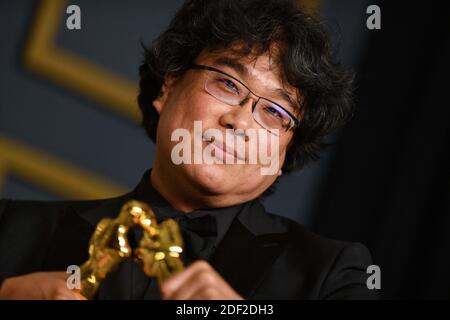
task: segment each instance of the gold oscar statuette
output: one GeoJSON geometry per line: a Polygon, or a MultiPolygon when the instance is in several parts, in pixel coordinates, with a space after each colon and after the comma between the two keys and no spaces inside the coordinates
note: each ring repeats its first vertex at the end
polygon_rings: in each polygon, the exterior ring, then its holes
{"type": "Polygon", "coordinates": [[[133,257],[142,268],[145,274],[150,277],[156,277],[159,284],[172,274],[183,270],[184,266],[181,257],[183,249],[183,242],[178,224],[174,219],[167,219],[158,225],[154,212],[147,204],[136,200],[130,200],[124,204],[117,218],[104,218],[98,223],[89,243],[89,258],[81,267],[81,286],[80,293],[88,299],[93,299],[102,281],[118,267],[121,262],[128,258],[133,257]],[[143,228],[143,235],[138,248],[133,251],[129,244],[127,236],[129,229],[135,227],[143,228]]]}

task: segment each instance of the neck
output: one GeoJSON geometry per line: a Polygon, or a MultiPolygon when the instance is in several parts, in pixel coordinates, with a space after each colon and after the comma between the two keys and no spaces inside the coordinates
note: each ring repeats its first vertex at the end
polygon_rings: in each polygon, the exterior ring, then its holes
{"type": "Polygon", "coordinates": [[[194,201],[195,197],[189,194],[187,186],[184,186],[181,181],[174,181],[173,177],[169,176],[165,173],[164,169],[159,166],[157,160],[155,160],[151,173],[149,181],[156,190],[177,210],[186,213],[190,212],[201,207],[201,203],[194,201]]]}

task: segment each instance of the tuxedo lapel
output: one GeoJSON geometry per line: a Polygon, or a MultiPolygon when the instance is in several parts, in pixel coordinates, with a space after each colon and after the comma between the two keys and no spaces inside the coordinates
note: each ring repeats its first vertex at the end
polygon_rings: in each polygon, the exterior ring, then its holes
{"type": "Polygon", "coordinates": [[[250,203],[238,216],[235,220],[210,261],[212,265],[233,288],[243,297],[247,299],[251,297],[264,277],[280,254],[286,242],[287,236],[287,229],[266,213],[264,208],[257,200],[250,203]]]}
{"type": "MultiPolygon", "coordinates": [[[[132,299],[133,295],[133,287],[131,281],[132,274],[135,268],[134,261],[130,258],[122,262],[115,271],[110,274],[102,283],[97,294],[98,299],[105,300],[120,299],[118,300],[132,299]]],[[[133,197],[132,193],[116,198],[107,200],[99,206],[90,210],[84,211],[79,213],[81,217],[90,223],[92,227],[96,226],[100,220],[107,217],[112,218],[116,218],[124,204],[133,197]]]]}
{"type": "MultiPolygon", "coordinates": [[[[76,265],[80,266],[89,258],[88,251],[89,242],[97,224],[102,218],[108,217],[113,218],[117,217],[122,206],[127,200],[131,199],[132,194],[128,194],[114,199],[99,200],[97,204],[86,202],[89,207],[82,203],[76,203],[67,207],[60,213],[57,228],[43,266],[43,270],[54,270],[62,271],[66,270],[69,265],[76,265]]],[[[118,269],[105,280],[100,287],[98,295],[98,299],[130,299],[132,296],[132,286],[129,285],[134,261],[128,260],[120,265],[118,269]]]]}
{"type": "Polygon", "coordinates": [[[56,229],[51,241],[48,251],[43,263],[42,270],[51,271],[65,271],[69,265],[80,265],[88,259],[88,246],[90,238],[94,230],[93,226],[85,220],[80,217],[72,208],[69,207],[61,210],[63,210],[60,214],[56,229]]]}
{"type": "Polygon", "coordinates": [[[117,217],[123,205],[127,201],[132,199],[133,195],[131,192],[122,196],[116,198],[101,200],[101,204],[90,209],[86,210],[77,210],[78,215],[91,224],[94,228],[101,219],[106,217],[113,218],[113,219],[117,217]]]}
{"type": "Polygon", "coordinates": [[[95,229],[97,223],[104,217],[113,217],[117,216],[122,204],[127,200],[127,195],[122,197],[113,199],[99,200],[97,205],[88,202],[84,202],[69,204],[58,213],[58,219],[57,226],[45,259],[43,263],[44,270],[66,270],[67,266],[72,265],[80,265],[88,259],[88,248],[90,239],[95,229]]]}

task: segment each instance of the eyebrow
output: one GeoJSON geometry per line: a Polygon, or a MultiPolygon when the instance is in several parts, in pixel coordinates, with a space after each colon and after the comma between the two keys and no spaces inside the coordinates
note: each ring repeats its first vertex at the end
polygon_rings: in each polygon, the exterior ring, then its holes
{"type": "MultiPolygon", "coordinates": [[[[226,57],[219,57],[213,61],[216,65],[225,66],[231,68],[244,77],[249,78],[255,78],[250,73],[247,67],[235,59],[231,59],[226,57]]],[[[272,93],[276,95],[282,99],[290,105],[295,111],[299,111],[299,106],[286,91],[280,88],[271,89],[272,93]]]]}
{"type": "Polygon", "coordinates": [[[238,73],[248,78],[253,78],[250,73],[247,67],[241,63],[233,59],[232,59],[225,57],[220,57],[215,60],[214,61],[215,64],[232,68],[233,69],[238,73]]]}

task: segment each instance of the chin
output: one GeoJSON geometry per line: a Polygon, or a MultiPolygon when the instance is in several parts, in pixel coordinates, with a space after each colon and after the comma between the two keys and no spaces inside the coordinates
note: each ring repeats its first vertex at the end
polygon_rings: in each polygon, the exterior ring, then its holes
{"type": "Polygon", "coordinates": [[[190,165],[188,169],[188,174],[193,181],[193,183],[203,190],[207,194],[215,195],[224,194],[229,192],[236,188],[239,183],[239,175],[234,174],[233,170],[225,165],[207,165],[204,164],[200,165],[190,165]]]}

